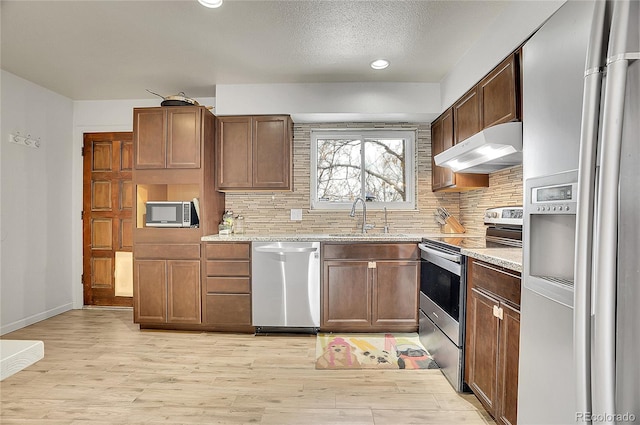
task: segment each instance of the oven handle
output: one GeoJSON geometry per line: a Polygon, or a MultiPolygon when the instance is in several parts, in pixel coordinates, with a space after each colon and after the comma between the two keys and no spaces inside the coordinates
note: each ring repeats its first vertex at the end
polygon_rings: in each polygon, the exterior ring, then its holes
{"type": "Polygon", "coordinates": [[[440,251],[427,247],[421,244],[418,245],[422,251],[421,257],[423,260],[433,264],[454,274],[457,276],[461,276],[461,256],[458,256],[440,252],[440,251]]]}
{"type": "Polygon", "coordinates": [[[425,245],[420,243],[421,244],[418,244],[419,249],[423,251],[454,262],[459,263],[461,262],[461,255],[451,254],[445,253],[441,251],[430,248],[425,245]]]}

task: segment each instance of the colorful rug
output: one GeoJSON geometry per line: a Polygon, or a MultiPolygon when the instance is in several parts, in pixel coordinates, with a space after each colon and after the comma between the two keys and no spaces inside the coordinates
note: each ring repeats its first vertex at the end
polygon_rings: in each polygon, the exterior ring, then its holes
{"type": "Polygon", "coordinates": [[[327,334],[319,333],[317,337],[316,350],[316,369],[438,369],[437,365],[421,343],[416,333],[371,333],[327,334]]]}

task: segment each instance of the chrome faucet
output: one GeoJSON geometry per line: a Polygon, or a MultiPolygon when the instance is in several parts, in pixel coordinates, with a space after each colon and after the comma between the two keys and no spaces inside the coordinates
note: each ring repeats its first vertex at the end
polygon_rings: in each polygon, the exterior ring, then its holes
{"type": "Polygon", "coordinates": [[[374,227],[374,225],[370,225],[366,223],[366,205],[365,201],[362,197],[358,197],[353,203],[351,211],[349,215],[350,217],[354,217],[355,215],[356,204],[360,201],[362,203],[363,211],[362,227],[361,231],[364,235],[367,232],[365,231],[374,227]]]}

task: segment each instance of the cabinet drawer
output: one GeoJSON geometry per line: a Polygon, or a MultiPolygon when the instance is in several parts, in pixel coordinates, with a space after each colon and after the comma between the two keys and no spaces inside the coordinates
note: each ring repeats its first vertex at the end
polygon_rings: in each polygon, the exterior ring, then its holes
{"type": "Polygon", "coordinates": [[[250,282],[250,278],[246,277],[206,277],[206,293],[222,293],[249,294],[251,291],[250,282]]]}
{"type": "Polygon", "coordinates": [[[207,243],[205,246],[205,251],[206,259],[216,260],[221,259],[244,259],[248,260],[250,257],[250,243],[207,243]]]}
{"type": "Polygon", "coordinates": [[[252,325],[251,304],[251,295],[245,294],[216,294],[214,295],[206,295],[206,315],[205,319],[207,324],[218,325],[252,325]]]}
{"type": "Polygon", "coordinates": [[[324,259],[383,260],[417,260],[419,257],[419,250],[416,243],[411,243],[393,244],[387,243],[373,243],[351,244],[334,244],[328,243],[323,245],[323,253],[324,259]]]}
{"type": "Polygon", "coordinates": [[[475,288],[481,288],[510,302],[515,306],[520,306],[521,298],[521,279],[517,272],[513,272],[494,266],[474,260],[471,267],[471,282],[475,288]]]}
{"type": "Polygon", "coordinates": [[[200,259],[200,244],[135,244],[134,249],[134,257],[137,259],[174,259],[178,260],[183,259],[200,259]]]}
{"type": "Polygon", "coordinates": [[[207,276],[250,276],[250,261],[206,261],[206,270],[207,276]]]}

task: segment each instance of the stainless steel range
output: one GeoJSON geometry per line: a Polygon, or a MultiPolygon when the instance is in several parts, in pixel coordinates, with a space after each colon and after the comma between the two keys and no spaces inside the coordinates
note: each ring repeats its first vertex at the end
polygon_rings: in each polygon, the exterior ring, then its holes
{"type": "Polygon", "coordinates": [[[472,249],[511,247],[522,247],[522,207],[502,207],[486,210],[484,221],[488,226],[485,237],[460,237],[453,236],[426,238],[419,245],[421,252],[420,307],[420,339],[454,388],[459,392],[467,390],[463,381],[464,372],[465,306],[467,257],[461,253],[461,248],[472,249]]]}

